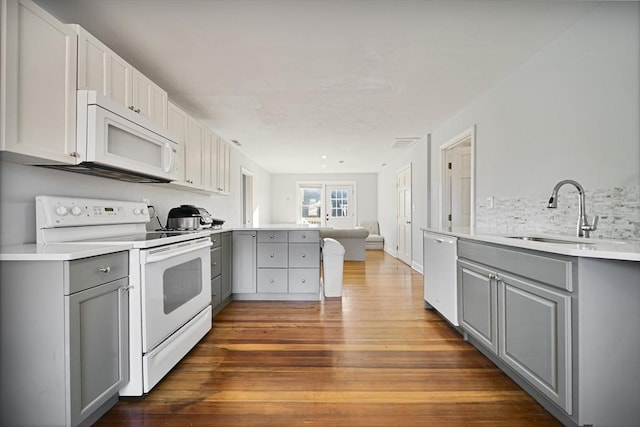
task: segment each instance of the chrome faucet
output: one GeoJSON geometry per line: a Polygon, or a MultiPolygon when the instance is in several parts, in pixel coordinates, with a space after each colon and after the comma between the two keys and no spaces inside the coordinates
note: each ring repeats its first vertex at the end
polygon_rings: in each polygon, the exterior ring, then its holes
{"type": "Polygon", "coordinates": [[[578,190],[579,196],[579,205],[577,227],[577,237],[583,237],[588,238],[590,232],[596,230],[599,217],[594,215],[593,224],[589,224],[585,210],[585,193],[583,187],[576,181],[567,179],[559,182],[554,187],[548,203],[548,208],[557,208],[558,190],[565,184],[571,184],[578,190]]]}

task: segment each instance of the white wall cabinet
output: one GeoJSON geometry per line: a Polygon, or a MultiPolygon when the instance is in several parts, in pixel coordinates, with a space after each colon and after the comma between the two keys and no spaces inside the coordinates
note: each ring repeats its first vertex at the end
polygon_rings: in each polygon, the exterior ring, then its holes
{"type": "Polygon", "coordinates": [[[168,101],[168,111],[167,128],[174,136],[178,142],[177,163],[177,174],[179,182],[185,182],[186,160],[186,145],[188,137],[189,119],[189,115],[183,110],[171,101],[168,101]]]}
{"type": "Polygon", "coordinates": [[[2,58],[0,73],[2,82],[0,96],[0,141],[1,159],[26,164],[75,164],[76,130],[76,82],[77,38],[72,28],[61,23],[32,1],[28,0],[2,0],[1,6],[2,58]]]}
{"type": "Polygon", "coordinates": [[[70,261],[3,261],[0,270],[0,311],[3,317],[0,323],[0,425],[73,426],[94,422],[117,402],[119,390],[129,379],[128,327],[128,252],[125,251],[70,261]]]}
{"type": "Polygon", "coordinates": [[[167,129],[168,123],[168,97],[165,91],[141,73],[79,25],[73,25],[77,33],[78,41],[78,71],[77,88],[99,91],[130,109],[147,117],[163,128],[167,129]]]}
{"type": "Polygon", "coordinates": [[[217,150],[217,183],[216,187],[219,193],[228,194],[230,193],[230,157],[231,151],[229,145],[222,138],[218,137],[217,150]]]}

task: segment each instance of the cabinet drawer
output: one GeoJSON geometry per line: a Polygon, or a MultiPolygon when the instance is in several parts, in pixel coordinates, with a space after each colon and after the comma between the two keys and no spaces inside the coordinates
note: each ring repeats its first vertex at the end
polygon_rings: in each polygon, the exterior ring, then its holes
{"type": "Polygon", "coordinates": [[[221,246],[222,236],[221,238],[222,234],[220,233],[216,234],[211,234],[210,238],[212,242],[212,248],[216,248],[221,246]]]}
{"type": "Polygon", "coordinates": [[[109,254],[69,261],[64,264],[65,275],[68,279],[65,285],[65,294],[70,294],[80,291],[121,278],[128,277],[128,251],[123,251],[109,254]]]}
{"type": "Polygon", "coordinates": [[[217,276],[211,280],[211,303],[214,307],[222,302],[222,280],[221,276],[217,276]]]}
{"type": "Polygon", "coordinates": [[[287,269],[258,269],[257,276],[257,293],[287,293],[288,288],[287,281],[287,269]]]}
{"type": "Polygon", "coordinates": [[[289,293],[306,293],[319,292],[319,282],[320,278],[319,269],[315,268],[311,268],[307,269],[291,269],[288,271],[289,293]]]}
{"type": "Polygon", "coordinates": [[[211,277],[214,278],[221,274],[222,262],[222,251],[220,247],[218,247],[211,250],[211,277]]]}
{"type": "Polygon", "coordinates": [[[494,268],[510,272],[569,291],[573,291],[574,268],[578,268],[570,257],[564,257],[560,255],[544,256],[513,248],[502,248],[494,245],[478,243],[461,240],[458,244],[458,257],[465,258],[484,264],[489,265],[494,268]]]}
{"type": "Polygon", "coordinates": [[[277,268],[287,268],[287,259],[288,255],[287,250],[288,245],[285,243],[258,243],[257,264],[258,267],[277,268]]]}
{"type": "Polygon", "coordinates": [[[289,245],[289,267],[294,268],[318,268],[320,263],[320,247],[318,243],[312,244],[306,244],[298,243],[289,245]]]}
{"type": "Polygon", "coordinates": [[[320,237],[319,236],[319,230],[297,230],[293,231],[289,231],[289,243],[314,243],[319,242],[320,237]]]}
{"type": "Polygon", "coordinates": [[[258,243],[287,243],[288,239],[287,231],[258,231],[257,235],[258,239],[258,243]]]}

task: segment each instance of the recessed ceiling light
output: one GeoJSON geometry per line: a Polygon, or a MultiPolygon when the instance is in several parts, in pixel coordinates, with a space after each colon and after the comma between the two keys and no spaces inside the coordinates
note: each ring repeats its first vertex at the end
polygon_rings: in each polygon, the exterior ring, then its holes
{"type": "Polygon", "coordinates": [[[320,167],[325,168],[326,168],[326,165],[324,164],[320,167]]]}
{"type": "Polygon", "coordinates": [[[322,155],[321,158],[323,159],[327,159],[327,156],[326,155],[322,155]]]}

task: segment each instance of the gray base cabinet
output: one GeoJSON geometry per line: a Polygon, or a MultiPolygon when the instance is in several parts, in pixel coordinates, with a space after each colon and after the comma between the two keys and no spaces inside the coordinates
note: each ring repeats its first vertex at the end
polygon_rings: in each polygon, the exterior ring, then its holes
{"type": "Polygon", "coordinates": [[[231,283],[231,264],[232,260],[231,255],[232,241],[231,236],[231,232],[225,232],[223,233],[215,233],[211,235],[212,244],[211,253],[211,287],[212,311],[214,316],[222,310],[231,300],[231,292],[232,288],[231,283]]]}
{"type": "Polygon", "coordinates": [[[318,230],[259,230],[253,231],[233,231],[234,246],[233,263],[233,298],[244,300],[320,300],[320,239],[318,230]]]}
{"type": "Polygon", "coordinates": [[[92,423],[117,401],[118,391],[128,380],[128,274],[128,252],[110,254],[72,261],[20,261],[2,262],[0,266],[0,338],[1,342],[0,365],[0,426],[74,426],[92,423]]]}
{"type": "Polygon", "coordinates": [[[640,263],[636,262],[571,257],[461,239],[458,245],[458,280],[460,325],[466,337],[555,416],[566,425],[591,426],[637,426],[640,419],[640,332],[640,263]]]}

